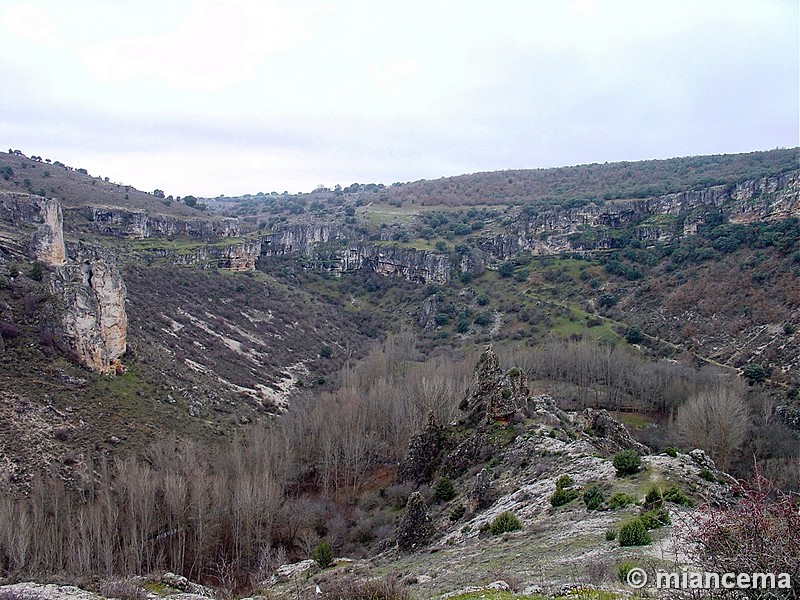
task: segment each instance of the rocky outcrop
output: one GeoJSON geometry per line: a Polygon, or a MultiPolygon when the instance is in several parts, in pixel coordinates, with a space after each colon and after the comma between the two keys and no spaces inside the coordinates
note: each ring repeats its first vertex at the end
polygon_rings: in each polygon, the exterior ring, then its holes
{"type": "Polygon", "coordinates": [[[115,264],[100,260],[56,267],[51,275],[50,289],[59,306],[61,332],[64,344],[82,365],[98,373],[119,373],[122,369],[120,358],[126,350],[127,318],[125,309],[126,287],[115,264]]]}
{"type": "Polygon", "coordinates": [[[505,421],[523,416],[527,408],[530,394],[526,375],[519,368],[513,368],[504,374],[501,369],[497,355],[489,344],[481,356],[476,367],[474,381],[462,403],[462,408],[467,414],[467,421],[475,423],[484,422],[489,423],[500,420],[505,421]]]}
{"type": "Polygon", "coordinates": [[[415,283],[425,283],[429,282],[442,283],[449,281],[452,275],[453,267],[449,257],[422,250],[395,246],[366,244],[359,244],[346,248],[341,255],[339,269],[343,272],[347,272],[365,269],[383,275],[398,276],[415,283]]]}
{"type": "Polygon", "coordinates": [[[164,260],[171,264],[186,266],[193,266],[205,269],[216,268],[238,272],[245,271],[255,271],[256,263],[261,255],[261,244],[260,240],[232,243],[200,244],[181,249],[174,249],[158,247],[140,249],[136,251],[139,256],[150,262],[164,260]]]}
{"type": "Polygon", "coordinates": [[[426,427],[422,432],[411,439],[405,456],[398,466],[397,477],[398,482],[411,482],[418,484],[430,481],[438,465],[444,439],[443,430],[437,423],[432,411],[428,414],[428,422],[426,427]]]}
{"type": "Polygon", "coordinates": [[[622,450],[635,450],[641,455],[649,454],[649,449],[634,439],[621,423],[615,419],[605,410],[586,409],[583,414],[586,423],[584,428],[595,438],[593,441],[594,445],[601,449],[606,456],[611,456],[622,450]]]}
{"type": "Polygon", "coordinates": [[[403,517],[398,527],[396,537],[399,551],[412,552],[426,546],[432,538],[435,532],[432,520],[428,513],[424,497],[418,492],[413,492],[409,497],[403,517]]]}
{"type": "Polygon", "coordinates": [[[33,194],[10,192],[0,192],[0,245],[19,254],[31,256],[49,266],[59,266],[65,264],[66,258],[63,225],[63,216],[61,204],[57,199],[47,199],[33,194]]]}
{"type": "Polygon", "coordinates": [[[279,256],[297,253],[303,254],[312,259],[318,254],[327,250],[321,246],[340,240],[354,240],[353,232],[333,224],[293,224],[272,232],[263,237],[262,242],[264,254],[268,256],[279,256]]]}
{"type": "Polygon", "coordinates": [[[67,217],[73,226],[79,229],[89,228],[102,234],[137,239],[143,239],[153,237],[184,237],[212,241],[222,237],[239,237],[242,233],[242,223],[236,218],[209,218],[187,219],[158,214],[150,214],[139,211],[130,211],[114,207],[85,206],[67,210],[67,217]]]}
{"type": "Polygon", "coordinates": [[[581,207],[558,210],[542,211],[527,218],[521,212],[518,223],[503,233],[479,240],[479,248],[496,259],[504,260],[526,251],[538,255],[543,255],[604,250],[616,247],[620,243],[609,232],[614,229],[633,227],[637,238],[646,242],[667,242],[677,237],[695,234],[708,214],[721,214],[726,222],[737,223],[777,220],[800,216],[800,171],[786,173],[743,182],[735,185],[722,185],[649,198],[616,200],[588,203],[581,207]]]}
{"type": "Polygon", "coordinates": [[[43,223],[39,226],[32,239],[31,244],[32,253],[36,259],[49,266],[62,266],[66,261],[66,253],[63,229],[63,215],[60,201],[54,199],[44,199],[39,202],[43,223]]]}

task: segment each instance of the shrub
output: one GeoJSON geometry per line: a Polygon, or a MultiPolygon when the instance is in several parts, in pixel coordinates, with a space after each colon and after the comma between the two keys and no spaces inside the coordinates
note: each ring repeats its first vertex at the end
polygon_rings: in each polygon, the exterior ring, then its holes
{"type": "Polygon", "coordinates": [[[98,590],[104,597],[113,598],[120,600],[146,600],[148,595],[144,588],[140,587],[131,581],[102,581],[98,586],[98,590]]]}
{"type": "Polygon", "coordinates": [[[678,505],[691,507],[693,504],[692,502],[681,489],[675,486],[672,486],[664,492],[663,497],[664,500],[678,505]]]}
{"type": "Polygon", "coordinates": [[[558,507],[567,504],[579,496],[579,492],[575,490],[557,488],[555,492],[551,495],[550,502],[553,507],[558,507]]]}
{"type": "Polygon", "coordinates": [[[449,520],[454,523],[460,520],[464,515],[466,511],[466,508],[464,504],[458,504],[452,509],[449,515],[449,520]]]}
{"type": "Polygon", "coordinates": [[[620,546],[640,546],[649,544],[651,539],[644,523],[641,518],[636,517],[627,521],[621,525],[618,535],[620,546]]]}
{"type": "Polygon", "coordinates": [[[603,503],[605,499],[603,492],[597,485],[591,485],[583,492],[583,500],[588,510],[597,510],[603,503]]]}
{"type": "Polygon", "coordinates": [[[500,277],[505,278],[509,278],[513,276],[514,272],[514,264],[511,262],[506,262],[501,264],[498,270],[500,277]]]}
{"type": "MultiPolygon", "coordinates": [[[[692,558],[692,563],[707,571],[723,573],[728,572],[778,573],[795,570],[800,563],[800,512],[798,508],[800,496],[775,490],[767,480],[756,473],[754,480],[737,490],[742,499],[732,507],[705,507],[697,518],[696,527],[690,527],[681,532],[680,544],[692,558]]],[[[796,597],[798,590],[798,582],[795,575],[793,592],[788,590],[784,597],[796,597]]]]}
{"type": "Polygon", "coordinates": [[[617,534],[617,530],[614,528],[610,528],[605,532],[605,537],[606,541],[612,541],[616,540],[617,534]]]}
{"type": "Polygon", "coordinates": [[[620,582],[627,583],[628,574],[632,569],[636,568],[636,564],[629,562],[625,561],[618,564],[617,569],[617,575],[620,582]]]}
{"type": "Polygon", "coordinates": [[[742,374],[751,383],[760,383],[766,380],[767,375],[766,371],[762,365],[756,363],[750,364],[744,367],[742,374]]]}
{"type": "Polygon", "coordinates": [[[434,487],[434,492],[433,497],[438,502],[446,502],[454,498],[456,494],[452,481],[448,477],[443,477],[439,479],[434,487]]]}
{"type": "Polygon", "coordinates": [[[609,293],[605,293],[600,297],[599,302],[600,307],[608,307],[608,308],[612,307],[618,303],[618,299],[613,295],[609,293]]]}
{"type": "Polygon", "coordinates": [[[661,506],[663,501],[663,494],[661,489],[657,486],[652,486],[648,491],[645,497],[644,501],[644,505],[646,510],[652,510],[661,506]]]}
{"type": "Polygon", "coordinates": [[[395,579],[388,577],[378,580],[354,581],[335,581],[326,585],[325,598],[330,600],[412,600],[409,590],[405,588],[395,579]]]}
{"type": "Polygon", "coordinates": [[[8,322],[0,321],[0,337],[7,339],[17,338],[20,334],[20,330],[15,324],[8,322]]]}
{"type": "Polygon", "coordinates": [[[504,511],[497,516],[491,523],[488,530],[494,535],[497,535],[522,529],[522,524],[516,515],[509,511],[504,511]]]}
{"type": "Polygon", "coordinates": [[[713,473],[707,468],[704,468],[699,471],[699,476],[700,478],[710,482],[715,482],[716,479],[713,473]]]}
{"type": "Polygon", "coordinates": [[[628,329],[625,335],[625,339],[627,343],[632,344],[641,344],[645,339],[644,335],[638,327],[633,326],[628,329]]]}
{"type": "Polygon", "coordinates": [[[556,482],[556,489],[568,489],[574,485],[574,480],[568,475],[566,474],[559,477],[556,482]]]}
{"type": "Polygon", "coordinates": [[[616,454],[613,459],[613,464],[619,477],[633,474],[639,471],[641,464],[641,456],[634,450],[625,450],[616,454]]]}
{"type": "Polygon", "coordinates": [[[673,458],[675,458],[678,456],[678,452],[676,448],[672,447],[669,447],[664,450],[665,454],[673,458]]]}
{"type": "Polygon", "coordinates": [[[44,273],[44,264],[39,261],[35,261],[32,265],[29,274],[30,278],[38,282],[42,281],[44,273]]]}
{"type": "Polygon", "coordinates": [[[331,566],[334,562],[332,550],[329,544],[325,542],[321,542],[314,549],[311,554],[311,558],[317,563],[319,567],[324,569],[331,566]]]}
{"type": "Polygon", "coordinates": [[[474,323],[480,326],[486,326],[492,322],[492,318],[491,313],[483,312],[478,314],[474,320],[474,323]]]}
{"type": "Polygon", "coordinates": [[[643,513],[640,518],[646,529],[656,529],[671,523],[668,510],[664,507],[660,507],[643,513]]]}
{"type": "Polygon", "coordinates": [[[333,354],[333,351],[331,347],[326,345],[323,345],[320,349],[319,354],[321,358],[323,358],[327,359],[332,358],[333,354]]]}
{"type": "Polygon", "coordinates": [[[625,507],[636,502],[636,498],[627,494],[623,493],[616,493],[612,495],[609,501],[609,509],[614,510],[625,507]]]}

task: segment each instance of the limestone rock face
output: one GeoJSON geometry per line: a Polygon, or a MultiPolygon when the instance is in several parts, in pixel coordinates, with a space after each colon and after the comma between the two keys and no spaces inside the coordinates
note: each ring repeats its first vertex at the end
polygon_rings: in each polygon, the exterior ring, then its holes
{"type": "Polygon", "coordinates": [[[497,355],[489,344],[479,359],[473,384],[468,391],[466,397],[462,403],[462,408],[467,411],[468,421],[476,423],[482,421],[490,423],[499,420],[509,420],[523,415],[527,407],[530,393],[526,376],[521,370],[514,368],[505,373],[502,372],[497,355]]]}
{"type": "Polygon", "coordinates": [[[439,458],[444,438],[443,429],[437,424],[432,412],[428,415],[428,424],[422,432],[411,439],[405,456],[398,467],[396,479],[400,482],[413,482],[417,484],[430,481],[439,463],[439,458]]]}
{"type": "Polygon", "coordinates": [[[79,362],[93,371],[101,373],[121,372],[122,366],[119,360],[126,350],[127,317],[125,309],[126,287],[116,266],[101,259],[79,264],[68,264],[55,270],[51,279],[51,292],[61,304],[61,323],[64,340],[70,351],[74,353],[79,362]]]}
{"type": "Polygon", "coordinates": [[[68,218],[74,227],[81,229],[89,228],[102,234],[137,239],[142,239],[159,236],[168,237],[182,237],[195,238],[210,242],[215,241],[220,238],[239,237],[242,233],[241,223],[237,219],[181,218],[168,215],[150,214],[138,211],[132,211],[114,207],[83,206],[76,208],[68,209],[68,218]]]}
{"type": "Polygon", "coordinates": [[[608,456],[612,455],[622,450],[635,450],[641,455],[649,454],[649,449],[634,439],[621,423],[615,419],[605,410],[586,409],[583,414],[587,425],[597,438],[592,442],[608,456]]]}
{"type": "Polygon", "coordinates": [[[33,236],[31,243],[32,250],[36,259],[49,266],[62,266],[66,261],[66,254],[63,230],[63,215],[60,202],[55,199],[45,199],[40,202],[41,213],[43,221],[33,236]]]}
{"type": "Polygon", "coordinates": [[[435,532],[431,517],[428,513],[424,498],[419,492],[414,492],[409,497],[404,515],[397,529],[397,539],[398,549],[405,552],[412,552],[425,546],[431,539],[435,532]]]}

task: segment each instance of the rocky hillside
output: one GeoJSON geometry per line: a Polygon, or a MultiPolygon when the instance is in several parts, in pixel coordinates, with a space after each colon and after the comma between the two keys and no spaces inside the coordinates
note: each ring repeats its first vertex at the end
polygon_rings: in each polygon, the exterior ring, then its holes
{"type": "MultiPolygon", "coordinates": [[[[358,186],[294,196],[263,195],[213,202],[141,192],[71,167],[13,151],[0,157],[0,374],[11,412],[20,420],[29,405],[43,418],[37,437],[53,436],[54,452],[71,461],[97,444],[109,451],[140,448],[154,433],[169,429],[209,439],[223,438],[245,423],[282,412],[293,396],[334,387],[333,374],[359,356],[389,328],[410,328],[424,338],[426,352],[457,353],[492,340],[533,343],[554,335],[633,344],[654,355],[693,358],[739,370],[759,366],[784,400],[797,397],[798,320],[799,184],[795,149],[733,156],[474,176],[474,181],[495,182],[497,187],[470,186],[463,177],[396,187],[358,186]],[[669,185],[652,187],[651,183],[669,171],[669,185]],[[467,209],[449,200],[463,192],[467,209]]],[[[5,479],[28,480],[33,460],[10,434],[3,441],[5,455],[14,457],[5,479]]]]}
{"type": "MultiPolygon", "coordinates": [[[[463,399],[459,420],[440,426],[432,416],[424,430],[412,438],[397,471],[397,481],[406,491],[405,509],[393,511],[398,525],[380,553],[369,559],[337,558],[324,570],[313,560],[267,567],[249,593],[256,597],[281,598],[312,597],[318,585],[324,595],[356,581],[387,577],[410,598],[426,598],[506,589],[527,595],[560,595],[575,587],[588,587],[622,595],[630,591],[618,578],[619,566],[676,569],[685,561],[676,542],[677,525],[691,525],[700,507],[732,503],[731,478],[720,472],[703,452],[651,454],[605,411],[566,412],[558,409],[549,396],[532,394],[527,377],[517,368],[503,371],[493,350],[488,347],[478,360],[472,384],[463,399]],[[631,544],[626,532],[632,522],[641,524],[642,537],[631,544]]],[[[103,579],[91,586],[97,595],[70,588],[29,584],[0,586],[0,593],[38,592],[42,598],[73,597],[78,600],[112,597],[115,590],[157,589],[163,597],[183,591],[202,597],[211,591],[172,574],[123,580],[103,579]]],[[[384,490],[370,501],[378,505],[394,502],[384,490]]]]}

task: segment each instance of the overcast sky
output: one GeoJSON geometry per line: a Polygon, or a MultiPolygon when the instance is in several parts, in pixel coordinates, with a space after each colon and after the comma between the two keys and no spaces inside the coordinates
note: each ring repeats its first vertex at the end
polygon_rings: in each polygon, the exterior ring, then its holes
{"type": "Polygon", "coordinates": [[[468,1],[306,0],[296,1],[228,0],[0,0],[0,147],[57,160],[150,192],[157,187],[169,194],[208,196],[277,191],[310,191],[317,185],[405,181],[480,171],[761,150],[800,145],[800,20],[797,0],[520,0],[468,1]]]}

